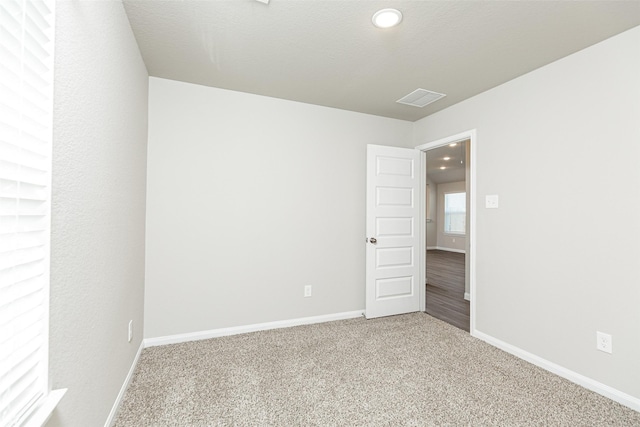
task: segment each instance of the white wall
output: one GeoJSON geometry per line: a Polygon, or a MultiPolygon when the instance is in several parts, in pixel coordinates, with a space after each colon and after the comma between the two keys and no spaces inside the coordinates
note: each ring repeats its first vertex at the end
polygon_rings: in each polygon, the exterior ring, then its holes
{"type": "Polygon", "coordinates": [[[445,233],[444,228],[445,221],[444,206],[444,198],[446,193],[452,193],[465,192],[466,188],[465,181],[460,181],[456,182],[437,184],[437,247],[443,249],[448,249],[465,252],[466,246],[466,235],[454,235],[445,233]]]}
{"type": "Polygon", "coordinates": [[[435,114],[416,123],[414,144],[418,145],[471,129],[477,129],[477,330],[640,399],[640,268],[640,163],[640,26],[435,114]],[[613,355],[596,351],[596,330],[613,334],[613,355]],[[499,194],[500,209],[485,210],[483,197],[488,194],[499,194]]]}
{"type": "Polygon", "coordinates": [[[236,326],[364,309],[365,251],[365,173],[367,144],[411,146],[413,123],[161,79],[150,78],[145,311],[145,336],[150,338],[236,326]],[[313,285],[313,297],[303,298],[303,285],[313,285]]]}
{"type": "Polygon", "coordinates": [[[147,116],[147,73],[121,3],[116,1],[102,2],[59,1],[57,5],[53,151],[53,180],[50,339],[50,373],[54,388],[69,388],[47,426],[103,426],[141,344],[143,322],[144,245],[147,116]],[[130,319],[134,321],[133,343],[127,343],[127,326],[130,319]]]}
{"type": "Polygon", "coordinates": [[[472,177],[471,172],[471,143],[469,139],[465,143],[465,180],[466,202],[466,227],[465,250],[466,255],[465,258],[465,299],[470,299],[471,260],[471,221],[471,209],[469,208],[471,205],[471,181],[472,177]]]}
{"type": "Polygon", "coordinates": [[[437,209],[438,205],[437,198],[437,184],[433,182],[427,177],[427,183],[428,187],[426,193],[426,198],[428,199],[427,210],[427,219],[432,220],[426,223],[426,240],[427,248],[435,248],[437,245],[437,209]]]}

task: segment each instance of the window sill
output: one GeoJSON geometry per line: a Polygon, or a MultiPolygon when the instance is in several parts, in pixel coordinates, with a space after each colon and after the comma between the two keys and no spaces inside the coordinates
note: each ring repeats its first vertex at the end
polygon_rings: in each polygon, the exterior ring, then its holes
{"type": "Polygon", "coordinates": [[[59,389],[48,392],[50,393],[38,403],[24,420],[20,424],[21,427],[41,427],[45,425],[52,413],[68,389],[59,389]]]}

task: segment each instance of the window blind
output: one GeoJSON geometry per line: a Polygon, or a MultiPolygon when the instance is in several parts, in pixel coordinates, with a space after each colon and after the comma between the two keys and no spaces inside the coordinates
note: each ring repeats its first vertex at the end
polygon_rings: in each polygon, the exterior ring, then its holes
{"type": "Polygon", "coordinates": [[[1,0],[0,5],[0,426],[17,424],[48,394],[48,346],[49,258],[53,74],[54,0],[1,0]]]}
{"type": "Polygon", "coordinates": [[[466,193],[446,193],[444,200],[444,211],[445,215],[444,222],[444,232],[451,234],[459,234],[464,235],[466,231],[466,193]]]}

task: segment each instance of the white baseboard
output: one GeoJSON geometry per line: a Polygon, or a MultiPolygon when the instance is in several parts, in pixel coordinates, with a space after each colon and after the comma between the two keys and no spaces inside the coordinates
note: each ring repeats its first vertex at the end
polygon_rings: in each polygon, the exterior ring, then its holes
{"type": "Polygon", "coordinates": [[[578,373],[570,370],[540,357],[507,343],[481,332],[474,330],[471,335],[515,356],[527,361],[546,370],[597,393],[632,409],[636,411],[640,411],[640,399],[623,392],[578,373]]]}
{"type": "Polygon", "coordinates": [[[241,326],[217,329],[197,332],[145,339],[144,346],[149,347],[187,342],[245,333],[259,331],[326,322],[331,321],[348,319],[361,317],[365,314],[362,309],[357,311],[347,312],[294,319],[241,326]]]}
{"type": "Polygon", "coordinates": [[[116,416],[122,400],[127,389],[129,385],[138,362],[139,358],[144,347],[144,340],[142,340],[139,347],[135,357],[129,371],[114,403],[107,419],[105,423],[105,427],[111,427],[114,421],[116,416]]]}
{"type": "Polygon", "coordinates": [[[465,250],[450,248],[449,248],[437,246],[433,247],[427,247],[427,250],[438,250],[451,252],[460,253],[466,253],[466,251],[465,250]]]}
{"type": "Polygon", "coordinates": [[[464,299],[468,301],[470,301],[470,293],[466,292],[464,294],[464,299]]]}

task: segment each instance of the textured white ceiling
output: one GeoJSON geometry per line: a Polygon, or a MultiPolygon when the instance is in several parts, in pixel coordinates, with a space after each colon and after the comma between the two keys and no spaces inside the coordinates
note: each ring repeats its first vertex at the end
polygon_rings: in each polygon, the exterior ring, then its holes
{"type": "Polygon", "coordinates": [[[268,5],[252,0],[124,0],[124,5],[150,75],[165,78],[412,121],[416,120],[640,24],[640,1],[462,1],[272,0],[268,5]],[[447,94],[445,98],[423,108],[401,105],[394,102],[418,87],[447,94]],[[385,30],[375,28],[371,23],[373,12],[385,7],[395,7],[402,11],[404,19],[398,27],[385,30]]]}

